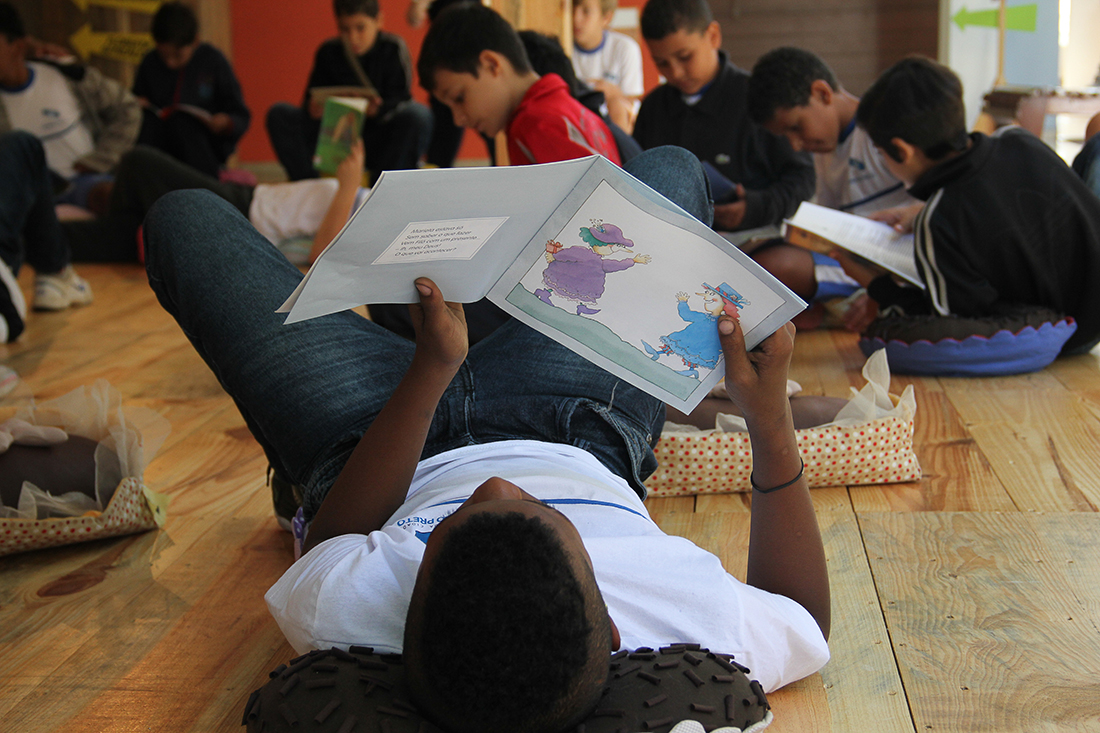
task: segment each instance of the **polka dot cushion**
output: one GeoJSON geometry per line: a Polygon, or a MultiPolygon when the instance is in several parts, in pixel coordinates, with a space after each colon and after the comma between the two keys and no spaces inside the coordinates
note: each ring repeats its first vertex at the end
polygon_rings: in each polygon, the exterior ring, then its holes
{"type": "Polygon", "coordinates": [[[38,549],[142,532],[163,525],[166,514],[167,498],[148,489],[137,478],[126,478],[120,484],[107,507],[102,513],[94,512],[79,517],[32,520],[0,518],[0,556],[38,549]]]}
{"type": "MultiPolygon", "coordinates": [[[[913,448],[913,421],[891,416],[854,427],[826,427],[796,431],[800,452],[805,464],[805,475],[811,487],[894,483],[920,480],[921,469],[913,448]]],[[[663,435],[654,450],[660,466],[645,484],[652,497],[750,491],[751,449],[748,433],[713,433],[663,435]]]]}

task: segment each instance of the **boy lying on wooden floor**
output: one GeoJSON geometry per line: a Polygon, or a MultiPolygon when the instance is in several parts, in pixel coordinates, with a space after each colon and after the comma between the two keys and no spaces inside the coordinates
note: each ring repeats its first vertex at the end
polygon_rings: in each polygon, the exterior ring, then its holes
{"type": "MultiPolygon", "coordinates": [[[[728,390],[748,421],[755,469],[747,585],[730,576],[716,557],[684,539],[665,535],[645,512],[643,479],[657,467],[652,450],[664,422],[665,405],[513,319],[471,348],[461,305],[448,303],[432,280],[417,279],[420,303],[412,307],[415,345],[348,311],[286,326],[275,310],[302,277],[235,209],[206,191],[170,193],[155,205],[145,224],[149,283],[235,401],[278,475],[304,487],[305,553],[267,594],[268,606],[296,650],[356,645],[403,653],[414,702],[443,728],[456,731],[564,731],[594,709],[605,684],[610,652],[687,640],[735,655],[769,691],[818,671],[828,659],[829,585],[823,548],[799,456],[785,385],[795,329],[788,324],[748,354],[739,324],[727,316],[719,321],[728,390]]],[[[701,164],[681,149],[663,148],[640,155],[626,169],[701,219],[710,217],[701,164]]]]}

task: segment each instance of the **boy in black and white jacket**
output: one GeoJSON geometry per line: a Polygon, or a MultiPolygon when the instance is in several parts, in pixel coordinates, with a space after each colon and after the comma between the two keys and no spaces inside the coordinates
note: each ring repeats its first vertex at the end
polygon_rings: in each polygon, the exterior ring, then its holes
{"type": "Polygon", "coordinates": [[[1078,327],[1062,348],[1062,354],[1088,352],[1100,338],[1100,201],[1053,151],[1032,134],[1012,128],[991,137],[966,133],[961,82],[950,69],[927,59],[911,57],[890,67],[861,98],[857,120],[886,155],[887,168],[908,186],[910,195],[927,202],[914,222],[916,263],[927,289],[902,286],[887,276],[849,258],[842,259],[846,271],[865,286],[885,313],[989,318],[1016,315],[1029,309],[1048,309],[1075,319],[1078,327]]]}

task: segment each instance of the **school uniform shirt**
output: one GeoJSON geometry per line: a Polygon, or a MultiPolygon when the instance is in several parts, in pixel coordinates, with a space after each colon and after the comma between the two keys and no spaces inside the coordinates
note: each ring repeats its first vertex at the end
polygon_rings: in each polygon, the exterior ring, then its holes
{"type": "Polygon", "coordinates": [[[808,154],[796,153],[785,138],[773,135],[748,117],[746,100],[749,74],[730,63],[724,51],[719,51],[719,72],[700,94],[686,98],[676,87],[665,84],[651,91],[643,101],[632,133],[643,149],[666,145],[677,145],[691,151],[702,161],[708,161],[728,179],[745,187],[746,213],[741,229],[781,223],[782,219],[793,214],[799,204],[813,195],[815,178],[813,164],[808,154]]]}
{"type": "Polygon", "coordinates": [[[229,62],[218,49],[208,43],[199,43],[186,66],[181,69],[170,69],[155,50],[148,53],[142,60],[135,75],[132,91],[134,95],[145,98],[158,109],[166,109],[181,104],[195,106],[213,114],[226,113],[233,119],[232,141],[236,141],[248,130],[252,114],[244,102],[240,84],[229,62]]]}
{"type": "Polygon", "coordinates": [[[572,60],[575,73],[583,81],[594,80],[603,80],[618,86],[624,95],[635,97],[642,95],[644,91],[641,47],[635,40],[624,34],[613,31],[604,31],[601,43],[595,49],[587,50],[575,45],[572,60]]]}
{"type": "Polygon", "coordinates": [[[458,508],[487,477],[499,475],[565,514],[577,529],[592,560],[597,582],[622,637],[622,648],[657,647],[680,641],[695,641],[714,650],[734,654],[769,691],[818,671],[829,658],[828,645],[810,614],[793,600],[745,585],[725,572],[718,558],[685,539],[664,534],[650,518],[640,498],[626,483],[584,450],[567,445],[518,440],[463,447],[420,462],[404,504],[382,528],[367,535],[345,535],[322,542],[294,564],[266,594],[268,607],[296,651],[359,644],[384,652],[401,651],[406,613],[427,538],[435,527],[458,508]]]}
{"type": "MultiPolygon", "coordinates": [[[[379,31],[375,43],[363,54],[357,57],[363,71],[381,96],[383,101],[377,115],[365,122],[368,126],[382,120],[401,103],[411,99],[412,65],[406,44],[400,37],[385,31],[379,31]]],[[[308,109],[310,96],[309,90],[315,87],[336,86],[361,86],[361,80],[348,61],[342,41],[338,37],[326,41],[317,49],[302,103],[302,109],[308,109]]]]}
{"type": "Polygon", "coordinates": [[[909,314],[929,314],[989,317],[1017,311],[1021,306],[1044,307],[1075,318],[1078,328],[1063,347],[1063,352],[1094,341],[1100,332],[1100,200],[1045,143],[1023,129],[1013,129],[992,138],[974,132],[969,150],[932,168],[916,181],[909,193],[927,203],[914,224],[916,265],[928,290],[901,287],[887,277],[876,278],[867,291],[881,306],[909,314]]]}
{"type": "MultiPolygon", "coordinates": [[[[80,124],[89,131],[95,147],[77,161],[92,172],[105,173],[117,166],[122,155],[132,148],[137,138],[142,120],[142,110],[136,98],[115,80],[106,77],[93,67],[73,63],[59,64],[48,61],[28,63],[28,68],[34,70],[25,87],[19,90],[6,90],[11,96],[3,97],[5,90],[0,87],[0,134],[16,129],[28,129],[13,124],[8,107],[17,103],[14,97],[27,92],[37,85],[42,76],[37,70],[47,68],[63,76],[67,88],[66,97],[74,97],[80,111],[80,124]]],[[[39,113],[58,103],[59,97],[45,99],[47,105],[38,109],[39,113]]],[[[51,88],[58,89],[51,81],[51,88]]]]}
{"type": "Polygon", "coordinates": [[[80,103],[70,88],[69,80],[54,66],[33,61],[27,63],[29,75],[26,83],[19,89],[0,88],[0,97],[12,129],[23,130],[32,134],[42,142],[48,167],[55,173],[68,181],[77,175],[73,164],[94,152],[95,143],[91,129],[85,124],[80,103]]]}
{"type": "Polygon", "coordinates": [[[508,124],[507,131],[508,151],[510,164],[515,165],[554,162],[579,158],[594,154],[601,154],[619,166],[621,160],[610,130],[600,117],[573,98],[565,81],[557,74],[545,74],[532,85],[521,100],[508,124]]]}
{"type": "Polygon", "coordinates": [[[854,118],[844,132],[835,150],[828,153],[816,153],[812,154],[816,177],[815,202],[823,206],[863,216],[888,208],[916,203],[916,199],[909,195],[903,183],[891,174],[883,160],[881,151],[874,145],[866,131],[856,125],[854,118]]]}

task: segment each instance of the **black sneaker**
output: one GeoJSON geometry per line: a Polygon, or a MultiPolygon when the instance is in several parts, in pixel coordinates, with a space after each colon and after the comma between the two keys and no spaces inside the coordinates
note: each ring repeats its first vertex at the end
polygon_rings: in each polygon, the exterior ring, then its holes
{"type": "Polygon", "coordinates": [[[21,290],[12,272],[4,262],[0,260],[0,343],[12,342],[18,338],[25,328],[26,304],[21,290]]]}
{"type": "Polygon", "coordinates": [[[292,532],[292,521],[301,505],[303,493],[301,487],[284,480],[277,475],[273,468],[269,465],[267,473],[267,482],[271,489],[274,510],[279,526],[287,532],[292,532]]]}

